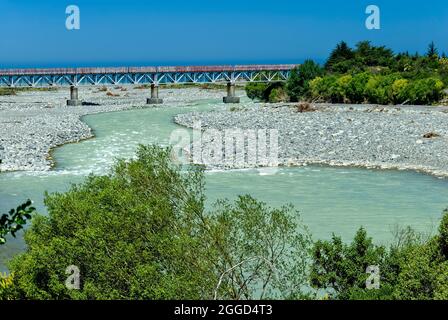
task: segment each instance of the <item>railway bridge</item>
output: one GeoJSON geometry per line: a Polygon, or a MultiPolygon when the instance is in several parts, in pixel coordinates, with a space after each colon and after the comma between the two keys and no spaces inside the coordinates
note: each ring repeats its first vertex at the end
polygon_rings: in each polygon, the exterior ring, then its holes
{"type": "Polygon", "coordinates": [[[70,97],[67,101],[67,105],[74,106],[83,104],[78,95],[79,86],[136,85],[148,85],[151,89],[151,95],[147,100],[147,104],[159,104],[164,102],[159,96],[159,86],[168,84],[207,83],[227,83],[227,95],[223,99],[223,103],[239,103],[239,98],[235,94],[235,82],[270,82],[287,80],[291,71],[296,65],[286,64],[284,65],[237,65],[231,66],[227,65],[213,66],[170,66],[148,67],[76,68],[19,69],[0,69],[0,87],[70,87],[70,97]]]}

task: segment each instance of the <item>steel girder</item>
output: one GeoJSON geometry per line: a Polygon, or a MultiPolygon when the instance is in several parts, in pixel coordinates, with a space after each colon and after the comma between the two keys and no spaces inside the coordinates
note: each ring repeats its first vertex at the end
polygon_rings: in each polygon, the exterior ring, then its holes
{"type": "Polygon", "coordinates": [[[76,86],[91,85],[95,86],[106,85],[121,85],[170,84],[199,83],[249,82],[263,82],[286,81],[290,74],[290,70],[247,70],[242,71],[207,71],[175,72],[152,72],[112,73],[78,74],[50,74],[0,75],[0,87],[27,87],[76,86]]]}

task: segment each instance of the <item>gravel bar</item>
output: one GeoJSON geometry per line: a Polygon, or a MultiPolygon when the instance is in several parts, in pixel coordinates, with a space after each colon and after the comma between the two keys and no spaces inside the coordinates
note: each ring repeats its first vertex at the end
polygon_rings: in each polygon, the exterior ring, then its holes
{"type": "MultiPolygon", "coordinates": [[[[129,86],[121,86],[107,89],[95,87],[81,87],[79,91],[80,98],[91,104],[77,107],[66,107],[66,101],[69,97],[69,88],[64,88],[54,91],[31,91],[19,93],[15,96],[0,96],[0,171],[45,171],[52,169],[51,149],[64,144],[77,142],[93,137],[92,129],[81,121],[82,116],[95,113],[116,111],[140,108],[152,108],[153,106],[146,105],[146,100],[150,95],[150,89],[140,89],[129,86]]],[[[160,97],[164,99],[164,104],[158,106],[165,107],[182,105],[186,103],[203,99],[222,99],[225,93],[225,87],[221,90],[205,90],[197,88],[174,89],[166,88],[160,90],[160,97]]]]}
{"type": "Polygon", "coordinates": [[[175,122],[186,127],[192,127],[195,121],[201,121],[202,128],[222,130],[229,129],[277,129],[279,133],[278,143],[279,147],[279,164],[286,166],[295,165],[322,164],[336,166],[354,166],[384,169],[415,170],[441,177],[448,177],[448,108],[431,106],[388,106],[366,105],[339,105],[317,104],[312,112],[299,112],[296,104],[246,104],[224,111],[182,114],[175,116],[175,122]]]}

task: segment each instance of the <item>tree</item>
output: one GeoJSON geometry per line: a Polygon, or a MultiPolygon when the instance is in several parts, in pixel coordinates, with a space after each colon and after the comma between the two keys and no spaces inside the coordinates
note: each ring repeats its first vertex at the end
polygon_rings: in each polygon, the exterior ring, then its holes
{"type": "Polygon", "coordinates": [[[273,88],[270,93],[268,101],[271,103],[288,102],[290,101],[290,98],[286,92],[286,91],[283,86],[278,86],[280,87],[273,88]]]}
{"type": "Polygon", "coordinates": [[[442,219],[440,223],[438,231],[439,231],[438,240],[438,245],[440,252],[440,254],[446,259],[444,260],[448,260],[448,209],[446,210],[445,210],[442,216],[442,219]]]}
{"type": "Polygon", "coordinates": [[[273,103],[278,102],[286,102],[290,100],[286,93],[284,87],[284,83],[280,82],[272,82],[270,83],[249,83],[245,86],[245,90],[248,97],[253,100],[259,100],[265,102],[269,102],[273,103]]]}
{"type": "Polygon", "coordinates": [[[253,100],[257,99],[263,101],[267,100],[266,99],[266,91],[268,87],[268,85],[269,84],[265,83],[250,82],[246,84],[245,89],[246,93],[248,97],[249,98],[253,100]]]}
{"type": "Polygon", "coordinates": [[[37,216],[25,236],[28,247],[25,253],[15,258],[10,264],[10,270],[14,274],[12,287],[9,291],[17,299],[210,299],[270,297],[298,296],[306,278],[304,262],[308,259],[309,234],[297,225],[297,212],[288,206],[276,209],[270,208],[248,196],[239,197],[234,204],[222,199],[208,211],[205,207],[203,168],[198,166],[180,167],[170,161],[171,150],[153,146],[140,146],[135,159],[128,161],[120,160],[107,176],[91,176],[80,185],[75,185],[65,193],[47,194],[45,200],[49,216],[37,216]],[[67,266],[79,268],[81,281],[79,290],[70,290],[65,286],[67,266]]]}
{"type": "Polygon", "coordinates": [[[325,64],[325,68],[327,71],[344,73],[349,70],[350,66],[348,62],[354,58],[354,53],[352,49],[348,45],[345,41],[341,41],[331,53],[330,56],[325,64]]]}
{"type": "Polygon", "coordinates": [[[314,288],[324,290],[329,293],[331,298],[340,299],[384,299],[419,300],[448,299],[448,210],[445,210],[440,223],[437,235],[427,238],[409,228],[399,229],[395,232],[395,239],[387,251],[383,246],[375,246],[362,227],[357,233],[352,243],[348,245],[343,242],[340,237],[333,236],[332,241],[318,241],[314,244],[312,264],[310,276],[311,284],[314,288]],[[380,288],[375,290],[367,290],[365,283],[367,275],[365,271],[368,265],[378,265],[380,272],[380,288]]]}
{"type": "Polygon", "coordinates": [[[331,54],[325,65],[325,69],[329,72],[338,73],[350,73],[352,74],[367,71],[372,68],[391,68],[394,64],[394,54],[392,50],[383,46],[373,46],[370,41],[362,41],[358,43],[357,42],[355,50],[351,49],[344,41],[338,44],[331,54]]]}
{"type": "Polygon", "coordinates": [[[362,41],[356,44],[355,57],[356,65],[358,65],[362,68],[369,67],[391,67],[394,61],[394,55],[392,50],[383,46],[373,46],[370,41],[362,41]]]}
{"type": "Polygon", "coordinates": [[[445,210],[439,227],[438,234],[429,240],[422,244],[414,247],[406,252],[402,269],[398,277],[398,282],[394,291],[394,296],[398,299],[411,300],[448,299],[448,253],[447,249],[448,237],[448,210],[445,210]]]}
{"type": "Polygon", "coordinates": [[[444,90],[445,86],[442,80],[435,77],[429,77],[424,79],[416,80],[410,83],[408,91],[408,98],[410,102],[414,104],[425,105],[429,105],[440,101],[444,95],[444,90]]]}
{"type": "Polygon", "coordinates": [[[15,209],[10,210],[9,214],[4,214],[0,216],[0,245],[6,244],[6,235],[11,234],[14,238],[19,230],[22,230],[27,221],[32,218],[31,214],[35,211],[35,208],[31,206],[32,202],[29,200],[21,205],[20,205],[15,209]]]}
{"type": "Polygon", "coordinates": [[[437,57],[438,59],[439,54],[435,44],[433,40],[429,45],[428,48],[426,55],[427,57],[432,58],[437,57]]]}
{"type": "MultiPolygon", "coordinates": [[[[353,242],[349,245],[345,244],[340,237],[333,235],[332,241],[318,241],[314,244],[313,253],[313,258],[310,276],[312,286],[317,289],[324,289],[330,292],[334,298],[341,299],[357,299],[363,297],[371,297],[380,293],[366,289],[366,281],[368,277],[366,270],[368,266],[377,265],[381,267],[385,258],[385,247],[374,245],[371,238],[367,236],[366,231],[362,228],[357,232],[353,242]]],[[[384,285],[380,295],[387,294],[391,289],[384,285]]]]}
{"type": "Polygon", "coordinates": [[[215,223],[212,229],[212,236],[218,255],[220,274],[225,276],[223,285],[228,293],[226,298],[235,299],[251,299],[278,298],[289,299],[301,297],[301,287],[307,283],[307,269],[309,257],[307,253],[310,248],[311,240],[308,230],[296,222],[299,216],[292,206],[288,205],[275,209],[267,207],[265,203],[259,202],[249,196],[240,196],[233,205],[226,200],[218,201],[214,210],[211,214],[211,218],[215,223]]]}
{"type": "Polygon", "coordinates": [[[308,60],[302,65],[293,69],[285,87],[281,83],[265,84],[247,84],[246,89],[247,95],[252,99],[256,98],[266,102],[272,102],[287,101],[289,96],[290,101],[309,100],[336,103],[361,103],[366,102],[380,104],[412,104],[427,105],[439,103],[446,97],[444,90],[448,85],[448,66],[447,59],[440,58],[433,42],[430,46],[428,56],[412,55],[408,52],[395,54],[392,50],[384,46],[375,46],[369,41],[362,41],[357,43],[355,49],[350,48],[345,41],[341,41],[331,53],[323,69],[312,61],[308,60]]]}
{"type": "Polygon", "coordinates": [[[323,71],[321,67],[312,60],[307,60],[298,67],[294,68],[291,72],[290,78],[288,80],[286,85],[286,89],[287,93],[290,97],[291,101],[298,101],[302,99],[305,99],[311,96],[310,85],[310,81],[321,75],[322,75],[323,71]]]}

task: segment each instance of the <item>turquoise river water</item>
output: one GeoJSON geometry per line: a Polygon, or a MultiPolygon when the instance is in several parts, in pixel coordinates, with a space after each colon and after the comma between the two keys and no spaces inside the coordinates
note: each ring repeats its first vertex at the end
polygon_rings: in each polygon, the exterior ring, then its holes
{"type": "MultiPolygon", "coordinates": [[[[267,175],[255,170],[214,171],[206,174],[206,190],[209,203],[219,198],[234,198],[239,194],[250,194],[274,206],[290,202],[300,211],[302,220],[310,229],[315,239],[328,239],[333,232],[342,236],[344,240],[350,240],[360,226],[364,226],[377,243],[388,243],[392,238],[392,230],[397,226],[409,225],[422,232],[434,232],[442,212],[448,205],[448,179],[440,179],[427,175],[406,171],[387,171],[352,168],[338,168],[322,166],[307,166],[305,167],[283,168],[274,173],[267,175]]],[[[85,176],[92,172],[99,174],[106,172],[117,157],[131,157],[139,143],[167,145],[172,131],[178,127],[172,120],[175,114],[192,111],[201,111],[226,107],[214,100],[203,100],[180,107],[169,107],[142,109],[85,116],[83,120],[93,129],[96,137],[79,143],[66,145],[56,149],[53,154],[57,165],[54,170],[47,172],[16,172],[0,174],[0,212],[5,212],[28,198],[32,199],[40,212],[45,213],[43,202],[44,192],[64,191],[73,183],[81,182],[85,176]]],[[[24,250],[25,245],[21,234],[17,239],[9,239],[8,244],[0,248],[0,271],[5,271],[5,262],[15,254],[24,250]]]]}

